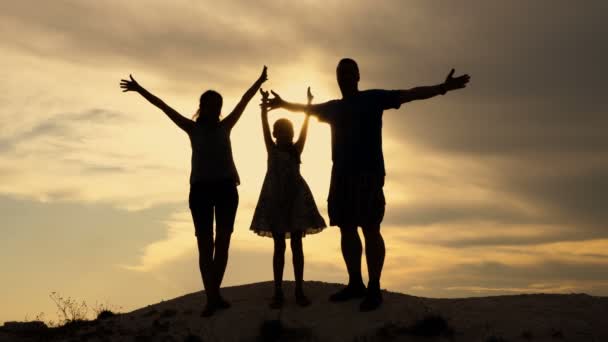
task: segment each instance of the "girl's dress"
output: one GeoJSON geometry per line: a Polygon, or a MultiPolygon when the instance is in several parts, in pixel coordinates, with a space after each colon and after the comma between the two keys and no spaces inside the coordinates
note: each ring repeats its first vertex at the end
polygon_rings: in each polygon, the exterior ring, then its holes
{"type": "Polygon", "coordinates": [[[302,235],[316,233],[324,229],[326,225],[318,210],[311,192],[307,184],[300,173],[300,162],[294,151],[292,153],[280,149],[273,144],[268,153],[268,167],[250,229],[259,235],[271,237],[273,232],[284,233],[287,239],[292,232],[302,232],[302,235]]]}

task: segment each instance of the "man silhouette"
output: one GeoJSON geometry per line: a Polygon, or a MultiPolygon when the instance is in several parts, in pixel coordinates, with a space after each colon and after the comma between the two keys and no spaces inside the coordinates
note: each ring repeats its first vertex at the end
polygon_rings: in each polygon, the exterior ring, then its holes
{"type": "Polygon", "coordinates": [[[383,191],[385,170],[382,148],[382,115],[384,110],[393,108],[398,109],[403,103],[430,98],[457,89],[464,88],[470,79],[467,74],[453,78],[453,68],[443,83],[432,86],[417,87],[405,90],[359,90],[358,85],[360,78],[358,65],[353,59],[345,58],[339,62],[336,70],[338,83],[343,98],[309,106],[287,102],[274,92],[269,102],[270,109],[283,108],[291,111],[304,112],[317,116],[319,120],[331,124],[332,158],[333,163],[328,201],[328,211],[331,225],[339,226],[341,233],[341,248],[349,276],[349,284],[344,288],[329,297],[331,301],[337,302],[364,297],[360,305],[360,311],[371,311],[379,307],[383,301],[380,289],[380,278],[385,256],[385,246],[380,230],[380,224],[383,218],[385,209],[385,200],[383,191]],[[357,231],[358,227],[362,228],[364,239],[369,281],[367,290],[363,282],[361,272],[362,243],[357,231]]]}

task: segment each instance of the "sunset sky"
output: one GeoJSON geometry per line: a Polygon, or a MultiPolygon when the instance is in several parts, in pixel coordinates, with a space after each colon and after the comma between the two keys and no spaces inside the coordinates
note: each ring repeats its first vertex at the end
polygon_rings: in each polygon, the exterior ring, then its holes
{"type": "MultiPolygon", "coordinates": [[[[382,228],[388,250],[381,287],[418,296],[443,297],[479,296],[528,292],[579,292],[608,296],[608,66],[607,1],[450,1],[243,1],[114,1],[1,1],[0,20],[0,321],[30,319],[42,311],[51,319],[56,311],[48,295],[53,291],[92,303],[103,302],[128,310],[202,289],[192,224],[187,202],[191,152],[188,137],[161,113],[137,94],[120,92],[119,81],[131,73],[141,84],[187,117],[195,113],[201,92],[212,88],[224,95],[224,114],[229,112],[267,64],[269,79],[263,87],[277,91],[287,100],[305,102],[307,86],[311,86],[316,103],[340,97],[334,70],[341,57],[354,57],[361,69],[360,88],[404,89],[441,83],[451,68],[473,77],[468,88],[432,99],[408,104],[384,113],[384,148],[387,171],[385,191],[388,203],[382,228]]],[[[266,159],[256,95],[232,133],[234,156],[241,178],[240,203],[224,286],[272,280],[272,240],[250,233],[249,226],[265,172],[266,159]]],[[[348,279],[339,248],[339,230],[333,227],[304,239],[305,279],[344,283],[348,279]]],[[[301,171],[327,221],[326,201],[331,165],[329,127],[312,119],[301,171]]],[[[299,129],[303,116],[275,110],[269,118],[289,117],[299,129]]],[[[292,266],[287,266],[285,276],[293,280],[292,266]]]]}

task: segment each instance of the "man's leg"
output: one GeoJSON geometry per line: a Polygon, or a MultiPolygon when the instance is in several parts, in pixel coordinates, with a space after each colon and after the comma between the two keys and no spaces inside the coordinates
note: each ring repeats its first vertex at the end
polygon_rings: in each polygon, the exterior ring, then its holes
{"type": "Polygon", "coordinates": [[[346,265],[349,276],[349,285],[358,285],[363,283],[361,272],[362,243],[357,230],[357,227],[340,227],[341,235],[341,250],[346,265]]]}
{"type": "Polygon", "coordinates": [[[361,311],[370,311],[379,307],[382,301],[382,296],[380,290],[380,279],[385,257],[385,246],[383,238],[380,232],[380,225],[373,225],[371,226],[362,227],[365,241],[366,260],[367,260],[369,280],[367,294],[365,299],[361,304],[361,311]]]}
{"type": "Polygon", "coordinates": [[[356,226],[345,226],[340,227],[341,235],[341,247],[342,253],[347,269],[349,276],[349,283],[345,288],[330,296],[330,301],[344,301],[355,298],[359,298],[365,295],[365,286],[362,279],[361,270],[362,244],[356,226]]]}

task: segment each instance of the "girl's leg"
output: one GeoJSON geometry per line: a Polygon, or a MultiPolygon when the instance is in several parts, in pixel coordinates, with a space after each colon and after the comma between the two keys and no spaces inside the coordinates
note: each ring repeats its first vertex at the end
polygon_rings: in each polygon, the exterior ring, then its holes
{"type": "Polygon", "coordinates": [[[294,275],[296,284],[295,289],[296,302],[302,306],[306,306],[310,304],[310,302],[304,294],[303,287],[303,282],[304,260],[302,241],[302,232],[295,232],[291,234],[291,246],[293,259],[294,275]]]}
{"type": "Polygon", "coordinates": [[[275,291],[271,305],[274,308],[278,308],[282,306],[283,300],[282,283],[283,277],[284,261],[286,245],[285,242],[285,235],[282,233],[273,233],[274,246],[273,263],[273,268],[275,291]]]}
{"type": "Polygon", "coordinates": [[[295,232],[291,234],[291,246],[293,261],[294,274],[296,286],[296,292],[302,292],[303,275],[304,259],[302,241],[302,236],[301,232],[295,232]]]}

